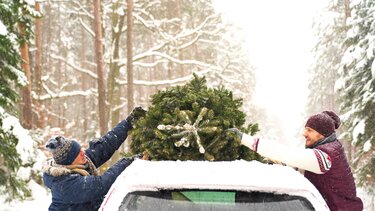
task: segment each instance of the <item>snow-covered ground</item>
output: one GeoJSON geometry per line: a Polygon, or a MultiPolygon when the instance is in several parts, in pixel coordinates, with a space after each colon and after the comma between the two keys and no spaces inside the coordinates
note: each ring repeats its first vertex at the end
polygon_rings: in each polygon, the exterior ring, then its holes
{"type": "Polygon", "coordinates": [[[0,196],[0,210],[3,211],[14,211],[35,210],[33,209],[42,210],[48,210],[49,205],[51,202],[51,195],[47,189],[38,184],[33,181],[32,181],[28,184],[33,194],[33,198],[27,200],[21,201],[16,200],[9,203],[5,203],[5,199],[0,196]]]}
{"type": "MultiPolygon", "coordinates": [[[[0,195],[0,211],[7,211],[30,210],[30,209],[47,210],[51,200],[51,197],[49,192],[46,188],[39,184],[34,181],[31,177],[31,173],[41,172],[42,167],[43,163],[46,159],[45,154],[39,149],[37,149],[37,144],[30,135],[29,131],[23,128],[17,118],[7,113],[0,107],[0,116],[2,119],[3,126],[4,131],[11,133],[17,137],[19,141],[16,148],[19,154],[21,159],[24,164],[29,163],[31,160],[34,164],[30,167],[22,167],[18,170],[17,175],[17,179],[26,181],[30,181],[27,184],[32,193],[32,198],[22,201],[15,200],[10,202],[5,202],[7,195],[0,195]]],[[[2,188],[0,192],[6,192],[2,188]]]]}

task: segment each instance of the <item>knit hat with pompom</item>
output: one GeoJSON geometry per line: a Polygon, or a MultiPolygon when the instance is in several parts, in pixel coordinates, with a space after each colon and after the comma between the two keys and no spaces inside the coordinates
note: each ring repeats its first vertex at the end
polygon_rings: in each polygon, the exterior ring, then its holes
{"type": "Polygon", "coordinates": [[[313,129],[322,135],[326,137],[330,136],[337,129],[338,129],[341,123],[340,118],[332,111],[323,111],[323,112],[313,115],[307,120],[305,127],[309,127],[313,129]]]}
{"type": "Polygon", "coordinates": [[[68,165],[72,164],[72,163],[78,155],[81,149],[80,145],[77,141],[73,140],[66,139],[62,136],[57,136],[57,137],[50,139],[46,144],[46,148],[51,152],[56,163],[62,165],[68,165]]]}

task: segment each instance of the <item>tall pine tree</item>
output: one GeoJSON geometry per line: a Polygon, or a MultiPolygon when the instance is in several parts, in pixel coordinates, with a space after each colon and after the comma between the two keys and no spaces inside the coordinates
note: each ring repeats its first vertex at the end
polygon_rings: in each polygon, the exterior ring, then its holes
{"type": "Polygon", "coordinates": [[[350,22],[350,28],[348,32],[348,36],[346,40],[347,48],[343,58],[343,68],[340,74],[339,89],[341,103],[340,108],[345,117],[343,121],[347,130],[347,137],[352,140],[352,144],[359,149],[356,154],[355,167],[358,171],[358,177],[359,183],[365,187],[371,192],[375,192],[375,158],[374,154],[375,148],[375,99],[375,65],[374,61],[375,31],[375,1],[359,0],[351,4],[353,5],[352,18],[350,22]]]}
{"type": "Polygon", "coordinates": [[[22,61],[19,51],[19,47],[21,43],[26,42],[30,39],[32,34],[31,25],[33,18],[38,14],[34,11],[33,6],[24,1],[12,0],[4,0],[0,2],[0,168],[0,192],[5,193],[9,196],[8,200],[16,198],[22,198],[29,195],[29,191],[26,187],[24,181],[18,179],[16,175],[18,169],[23,165],[16,148],[19,141],[14,133],[13,128],[4,129],[4,119],[10,117],[9,112],[15,112],[14,105],[18,98],[17,87],[27,84],[26,78],[23,73],[20,66],[22,61]],[[20,34],[17,27],[19,23],[25,24],[26,28],[24,36],[20,34]]]}
{"type": "Polygon", "coordinates": [[[144,118],[140,118],[136,123],[136,127],[131,133],[133,137],[133,141],[131,147],[132,152],[137,153],[145,152],[154,160],[196,160],[225,161],[239,159],[253,160],[254,159],[260,160],[259,156],[240,144],[239,138],[232,132],[227,131],[228,128],[236,127],[247,133],[253,134],[258,131],[258,124],[253,124],[244,129],[245,118],[245,114],[239,110],[242,104],[242,99],[234,99],[231,91],[228,90],[223,87],[215,88],[207,88],[205,76],[201,78],[194,74],[194,79],[184,86],[177,86],[158,92],[152,96],[152,105],[144,118]]]}
{"type": "Polygon", "coordinates": [[[347,33],[345,10],[345,6],[343,1],[330,1],[326,10],[316,19],[313,27],[316,33],[317,41],[313,50],[315,61],[310,71],[309,92],[306,114],[311,114],[319,112],[323,110],[331,110],[338,111],[337,99],[336,94],[334,89],[335,83],[339,76],[338,73],[341,63],[341,59],[345,49],[342,46],[347,33]]]}

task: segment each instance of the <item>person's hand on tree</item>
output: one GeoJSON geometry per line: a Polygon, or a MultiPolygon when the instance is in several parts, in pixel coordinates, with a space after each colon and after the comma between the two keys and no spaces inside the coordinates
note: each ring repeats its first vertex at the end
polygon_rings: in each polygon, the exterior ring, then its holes
{"type": "Polygon", "coordinates": [[[145,152],[133,155],[128,156],[124,155],[126,156],[124,158],[130,161],[133,161],[137,159],[148,160],[150,160],[148,153],[145,150],[145,152]]]}
{"type": "Polygon", "coordinates": [[[239,129],[235,128],[230,128],[226,130],[230,132],[231,132],[238,136],[241,142],[241,144],[247,147],[256,152],[257,150],[259,139],[245,133],[242,133],[239,129]]]}
{"type": "Polygon", "coordinates": [[[142,155],[142,160],[150,160],[150,157],[147,151],[145,151],[142,153],[143,157],[142,155]]]}
{"type": "Polygon", "coordinates": [[[238,136],[241,141],[243,134],[239,129],[235,128],[230,128],[226,130],[234,133],[234,134],[238,136]]]}
{"type": "Polygon", "coordinates": [[[140,154],[136,154],[128,157],[124,157],[127,159],[133,161],[137,159],[142,159],[143,157],[143,153],[138,153],[140,154]]]}
{"type": "Polygon", "coordinates": [[[133,127],[134,127],[134,123],[139,119],[142,117],[144,117],[146,115],[147,111],[145,110],[140,106],[136,107],[135,107],[126,119],[129,124],[133,127]]]}

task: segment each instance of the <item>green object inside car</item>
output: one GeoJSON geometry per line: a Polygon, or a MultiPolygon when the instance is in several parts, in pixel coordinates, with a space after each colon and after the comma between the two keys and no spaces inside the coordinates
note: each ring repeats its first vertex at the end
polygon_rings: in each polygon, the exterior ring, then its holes
{"type": "Polygon", "coordinates": [[[206,202],[215,203],[235,204],[235,192],[217,191],[182,191],[180,192],[172,192],[172,199],[175,200],[187,201],[191,201],[195,203],[204,203],[206,202]]]}

